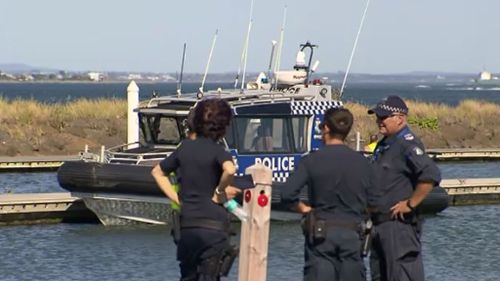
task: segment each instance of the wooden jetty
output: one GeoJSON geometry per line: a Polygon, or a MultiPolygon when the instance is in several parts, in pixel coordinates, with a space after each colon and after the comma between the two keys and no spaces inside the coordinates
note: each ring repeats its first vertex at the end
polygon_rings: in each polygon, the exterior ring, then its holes
{"type": "Polygon", "coordinates": [[[446,179],[442,180],[441,185],[447,192],[451,199],[450,205],[454,206],[471,205],[500,204],[500,178],[469,178],[467,179],[446,179]]]}
{"type": "Polygon", "coordinates": [[[0,172],[22,172],[41,171],[45,171],[56,170],[66,161],[78,160],[80,156],[76,155],[71,156],[64,155],[60,156],[32,156],[10,157],[0,157],[0,172]]]}
{"type": "Polygon", "coordinates": [[[23,194],[0,194],[0,225],[11,224],[28,224],[47,223],[70,222],[98,222],[97,217],[87,208],[82,200],[73,196],[69,193],[25,193],[23,194]]]}
{"type": "Polygon", "coordinates": [[[479,149],[465,148],[461,148],[459,149],[428,149],[426,150],[429,155],[436,160],[441,161],[451,161],[484,160],[500,160],[500,148],[479,149]]]}

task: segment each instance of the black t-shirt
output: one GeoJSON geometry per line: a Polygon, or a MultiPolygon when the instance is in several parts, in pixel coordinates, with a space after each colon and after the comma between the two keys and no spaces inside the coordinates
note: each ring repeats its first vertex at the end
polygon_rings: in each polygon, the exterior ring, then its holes
{"type": "Polygon", "coordinates": [[[282,192],[282,202],[288,205],[296,204],[299,200],[300,190],[307,185],[310,204],[314,208],[317,213],[318,217],[326,219],[350,219],[359,221],[366,216],[367,200],[367,192],[372,186],[369,161],[363,156],[344,145],[327,145],[316,151],[301,159],[297,168],[283,187],[282,192]]]}
{"type": "Polygon", "coordinates": [[[232,161],[231,155],[220,145],[210,139],[199,136],[196,140],[185,139],[182,143],[172,154],[160,162],[160,167],[166,175],[177,170],[182,176],[180,183],[181,186],[179,194],[181,205],[181,215],[182,219],[198,218],[199,219],[209,219],[221,221],[226,221],[228,217],[227,212],[223,206],[212,202],[212,198],[214,191],[220,180],[222,173],[222,164],[226,161],[232,161]]]}

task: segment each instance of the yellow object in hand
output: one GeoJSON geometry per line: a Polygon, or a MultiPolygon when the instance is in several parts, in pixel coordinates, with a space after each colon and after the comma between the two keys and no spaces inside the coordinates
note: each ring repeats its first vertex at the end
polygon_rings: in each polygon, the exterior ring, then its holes
{"type": "MultiPolygon", "coordinates": [[[[169,176],[171,184],[174,191],[178,193],[180,190],[180,183],[178,182],[176,174],[173,171],[169,176]]],[[[180,205],[173,201],[171,201],[170,205],[173,210],[180,210],[180,205]]]]}

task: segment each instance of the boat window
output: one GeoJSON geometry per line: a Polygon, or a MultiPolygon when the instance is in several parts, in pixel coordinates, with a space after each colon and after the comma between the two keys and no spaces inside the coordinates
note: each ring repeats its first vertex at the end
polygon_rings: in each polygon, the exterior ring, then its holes
{"type": "Polygon", "coordinates": [[[151,131],[149,129],[146,116],[142,114],[140,114],[140,129],[141,127],[140,134],[140,142],[142,143],[146,142],[147,143],[153,142],[152,141],[151,131]]]}
{"type": "Polygon", "coordinates": [[[237,145],[240,152],[265,153],[285,153],[291,151],[291,133],[287,124],[289,119],[282,117],[262,117],[258,118],[240,117],[235,118],[237,133],[237,145]]]}
{"type": "Polygon", "coordinates": [[[307,119],[304,115],[303,117],[293,117],[291,118],[292,126],[293,137],[294,141],[295,149],[298,152],[306,152],[307,150],[307,131],[308,133],[307,126],[307,119]]]}
{"type": "Polygon", "coordinates": [[[144,135],[146,142],[150,143],[159,144],[178,144],[181,139],[179,128],[176,119],[173,117],[163,116],[160,114],[153,115],[144,115],[142,119],[144,135]]]}
{"type": "Polygon", "coordinates": [[[234,136],[234,131],[233,133],[235,122],[232,122],[230,126],[227,128],[225,136],[225,139],[228,146],[228,148],[233,149],[236,147],[234,136]]]}

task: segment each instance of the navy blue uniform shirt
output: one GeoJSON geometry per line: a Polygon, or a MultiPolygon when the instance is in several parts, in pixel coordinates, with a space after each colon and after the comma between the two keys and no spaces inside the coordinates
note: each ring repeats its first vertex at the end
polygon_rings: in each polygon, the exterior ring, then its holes
{"type": "Polygon", "coordinates": [[[185,139],[177,149],[160,163],[160,167],[166,175],[179,169],[181,176],[181,188],[179,193],[181,205],[181,215],[182,219],[188,219],[192,218],[203,219],[209,219],[221,221],[225,221],[229,218],[227,212],[223,206],[213,202],[212,198],[214,191],[220,180],[222,173],[222,164],[226,161],[232,161],[232,157],[223,147],[212,140],[204,137],[199,137],[194,140],[185,139]]]}
{"type": "Polygon", "coordinates": [[[388,137],[384,137],[378,144],[372,157],[374,180],[374,188],[371,193],[370,199],[371,205],[383,213],[389,213],[391,207],[400,201],[406,200],[410,198],[418,182],[431,182],[438,186],[441,179],[440,171],[434,162],[425,152],[424,147],[420,140],[412,133],[407,126],[395,135],[388,137]]]}
{"type": "Polygon", "coordinates": [[[292,206],[291,205],[298,203],[301,189],[307,185],[310,206],[316,210],[318,217],[325,219],[350,219],[359,221],[365,217],[367,205],[367,193],[371,186],[370,165],[368,160],[363,156],[344,145],[327,145],[301,159],[297,168],[288,179],[282,189],[282,203],[292,206]]]}

